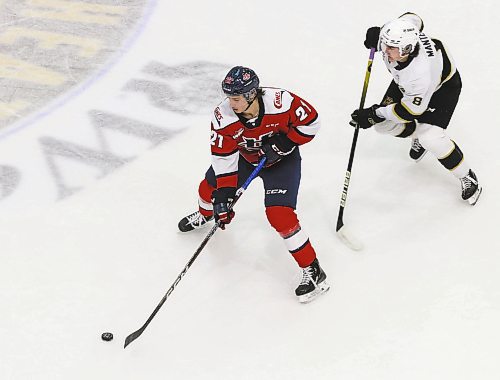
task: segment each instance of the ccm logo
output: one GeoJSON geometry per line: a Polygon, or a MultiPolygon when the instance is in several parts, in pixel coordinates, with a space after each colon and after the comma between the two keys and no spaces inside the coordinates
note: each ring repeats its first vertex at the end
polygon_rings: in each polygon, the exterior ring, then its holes
{"type": "Polygon", "coordinates": [[[271,189],[266,191],[266,195],[279,194],[286,194],[287,192],[287,190],[285,189],[271,189]]]}
{"type": "Polygon", "coordinates": [[[276,92],[275,95],[274,103],[275,107],[279,109],[282,108],[282,96],[281,92],[276,92]]]}

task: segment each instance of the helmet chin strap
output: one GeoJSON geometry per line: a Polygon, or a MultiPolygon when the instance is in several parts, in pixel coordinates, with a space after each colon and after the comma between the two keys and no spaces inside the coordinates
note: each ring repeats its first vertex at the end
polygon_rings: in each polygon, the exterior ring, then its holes
{"type": "Polygon", "coordinates": [[[253,101],[248,101],[247,99],[247,104],[248,104],[246,108],[244,109],[246,110],[241,111],[243,112],[241,113],[246,112],[256,99],[257,97],[258,96],[254,96],[255,97],[251,100],[253,101]]]}

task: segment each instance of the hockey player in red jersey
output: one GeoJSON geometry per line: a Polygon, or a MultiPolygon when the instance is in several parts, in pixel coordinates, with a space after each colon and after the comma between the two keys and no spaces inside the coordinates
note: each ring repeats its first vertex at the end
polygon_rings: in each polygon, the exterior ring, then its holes
{"type": "Polygon", "coordinates": [[[460,180],[462,191],[462,199],[473,205],[477,202],[482,190],[475,174],[464,159],[464,155],[458,145],[448,137],[446,131],[458,101],[462,85],[460,75],[456,68],[453,60],[441,41],[429,38],[423,31],[424,26],[420,17],[413,13],[408,12],[381,27],[372,27],[367,30],[365,43],[366,47],[382,51],[384,62],[393,79],[381,103],[368,108],[355,110],[352,114],[352,125],[365,129],[374,126],[377,131],[399,137],[412,137],[410,156],[417,163],[428,150],[438,159],[441,164],[460,180]]]}
{"type": "Polygon", "coordinates": [[[264,200],[267,218],[270,224],[283,239],[286,247],[302,270],[302,279],[295,292],[300,302],[308,302],[329,289],[326,279],[326,274],[320,266],[314,249],[306,233],[302,228],[295,212],[301,175],[301,160],[299,146],[312,140],[320,126],[317,111],[307,102],[291,92],[277,88],[264,88],[259,86],[259,79],[253,70],[237,65],[229,71],[222,83],[222,89],[227,98],[216,107],[213,114],[211,126],[211,165],[199,186],[199,210],[183,218],[179,223],[179,231],[186,232],[198,228],[213,219],[220,221],[222,230],[231,221],[235,214],[228,206],[234,198],[237,188],[242,185],[262,156],[266,156],[266,166],[259,174],[263,181],[265,196],[264,200]]]}

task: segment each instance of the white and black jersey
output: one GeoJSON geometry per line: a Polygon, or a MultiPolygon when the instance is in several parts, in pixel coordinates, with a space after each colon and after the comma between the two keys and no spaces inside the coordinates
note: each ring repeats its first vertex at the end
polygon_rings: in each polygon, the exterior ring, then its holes
{"type": "Polygon", "coordinates": [[[377,115],[389,120],[406,123],[415,120],[427,110],[433,94],[441,88],[441,86],[452,78],[457,71],[453,59],[446,50],[443,44],[438,40],[429,38],[425,33],[420,32],[417,46],[406,62],[389,62],[388,57],[384,54],[383,58],[387,68],[393,77],[395,82],[402,94],[402,98],[397,102],[381,107],[377,109],[377,115]]]}

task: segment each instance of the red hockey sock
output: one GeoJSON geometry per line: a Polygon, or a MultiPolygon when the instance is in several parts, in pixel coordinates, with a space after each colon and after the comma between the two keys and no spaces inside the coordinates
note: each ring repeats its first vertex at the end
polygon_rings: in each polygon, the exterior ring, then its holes
{"type": "Polygon", "coordinates": [[[198,189],[199,197],[199,210],[202,215],[206,217],[211,217],[213,214],[213,209],[211,200],[212,192],[216,189],[210,185],[206,179],[203,179],[200,184],[198,189]]]}
{"type": "Polygon", "coordinates": [[[316,257],[315,251],[311,244],[307,235],[302,229],[295,212],[291,207],[277,206],[266,207],[266,215],[270,223],[284,240],[286,246],[289,251],[300,267],[304,267],[309,266],[316,257]]]}

